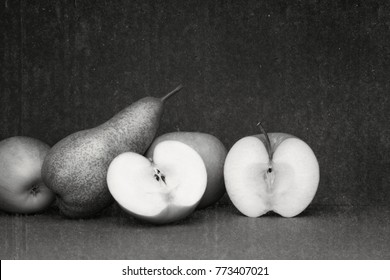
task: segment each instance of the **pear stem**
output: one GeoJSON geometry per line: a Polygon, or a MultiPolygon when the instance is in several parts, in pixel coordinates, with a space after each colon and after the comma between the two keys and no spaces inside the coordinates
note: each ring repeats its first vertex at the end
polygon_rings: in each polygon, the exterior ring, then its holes
{"type": "Polygon", "coordinates": [[[273,152],[272,154],[271,144],[268,134],[265,129],[262,125],[261,122],[258,122],[257,126],[259,127],[261,131],[264,135],[266,140],[266,148],[269,156],[270,164],[272,160],[273,152]]]}
{"type": "Polygon", "coordinates": [[[180,91],[183,87],[184,86],[180,85],[179,86],[175,88],[175,89],[168,93],[164,96],[161,99],[162,103],[163,102],[173,95],[180,91]]]}

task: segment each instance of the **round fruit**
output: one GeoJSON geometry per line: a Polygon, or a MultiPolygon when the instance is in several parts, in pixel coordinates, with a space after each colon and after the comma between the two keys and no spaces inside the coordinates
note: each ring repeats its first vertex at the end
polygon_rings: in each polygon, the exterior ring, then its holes
{"type": "Polygon", "coordinates": [[[48,145],[39,140],[33,138],[21,136],[16,136],[0,141],[0,209],[12,213],[20,213],[27,214],[39,212],[49,207],[54,200],[55,197],[51,190],[48,189],[42,181],[41,174],[41,169],[43,161],[47,153],[51,149],[48,145]]]}

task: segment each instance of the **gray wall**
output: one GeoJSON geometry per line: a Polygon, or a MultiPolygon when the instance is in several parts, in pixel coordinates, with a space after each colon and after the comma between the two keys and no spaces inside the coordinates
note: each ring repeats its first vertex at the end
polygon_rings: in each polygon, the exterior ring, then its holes
{"type": "Polygon", "coordinates": [[[201,131],[215,134],[229,149],[239,138],[258,133],[256,123],[261,119],[268,130],[291,133],[305,140],[317,154],[321,169],[321,184],[314,203],[324,205],[365,205],[390,204],[390,113],[390,6],[387,1],[78,1],[14,1],[4,0],[0,3],[1,19],[1,45],[0,139],[16,135],[25,135],[38,138],[52,145],[70,133],[100,124],[128,104],[147,95],[160,96],[182,83],[186,86],[185,90],[169,101],[158,134],[173,131],[201,131]]]}

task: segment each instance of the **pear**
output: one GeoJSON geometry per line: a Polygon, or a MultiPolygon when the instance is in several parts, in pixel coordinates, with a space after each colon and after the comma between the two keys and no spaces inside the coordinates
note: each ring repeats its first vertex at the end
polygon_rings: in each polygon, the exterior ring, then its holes
{"type": "Polygon", "coordinates": [[[108,189],[106,178],[108,168],[112,160],[121,153],[132,152],[143,154],[151,144],[157,131],[162,114],[165,100],[180,90],[181,85],[161,98],[145,97],[135,102],[118,113],[108,121],[96,127],[71,134],[54,145],[45,158],[42,168],[42,177],[45,184],[56,194],[58,208],[63,215],[70,218],[86,218],[94,216],[112,204],[114,200],[108,189]]]}

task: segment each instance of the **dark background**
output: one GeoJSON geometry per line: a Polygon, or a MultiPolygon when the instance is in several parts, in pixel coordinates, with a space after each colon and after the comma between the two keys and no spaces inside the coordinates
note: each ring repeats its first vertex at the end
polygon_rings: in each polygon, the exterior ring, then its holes
{"type": "MultiPolygon", "coordinates": [[[[256,124],[261,119],[268,131],[286,132],[298,136],[311,146],[318,158],[321,170],[320,185],[312,206],[321,209],[343,207],[387,207],[390,200],[390,96],[390,5],[387,1],[81,1],[4,1],[0,2],[1,20],[1,56],[0,139],[16,135],[25,135],[41,139],[51,145],[73,132],[98,125],[108,119],[125,106],[147,95],[160,96],[182,83],[186,89],[168,101],[158,134],[173,131],[201,131],[215,135],[229,148],[242,137],[259,133],[256,124]]],[[[384,257],[380,244],[389,238],[382,234],[375,245],[379,247],[361,256],[358,243],[347,248],[344,255],[331,250],[328,255],[321,255],[319,248],[310,254],[297,254],[293,251],[276,251],[276,255],[234,254],[219,255],[218,250],[211,254],[204,252],[203,257],[331,257],[384,257]]],[[[12,252],[5,257],[30,258],[26,250],[18,251],[17,239],[5,246],[12,252]]],[[[360,220],[371,221],[371,218],[360,218],[358,214],[347,232],[356,232],[360,220]]],[[[388,211],[378,210],[383,215],[384,223],[388,224],[388,211]]],[[[363,243],[372,231],[362,233],[359,240],[363,243]]],[[[168,251],[164,257],[184,257],[168,251]]],[[[369,210],[370,217],[375,217],[376,210],[369,210]]],[[[11,221],[15,231],[19,222],[11,221]]],[[[336,241],[335,250],[340,247],[336,241]]],[[[324,244],[331,242],[325,238],[324,244]]]]}

